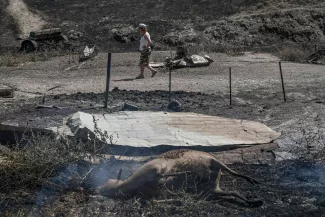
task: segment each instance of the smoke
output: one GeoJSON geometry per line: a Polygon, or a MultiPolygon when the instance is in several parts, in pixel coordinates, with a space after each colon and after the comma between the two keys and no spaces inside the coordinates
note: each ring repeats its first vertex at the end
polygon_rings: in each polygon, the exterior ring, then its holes
{"type": "Polygon", "coordinates": [[[76,163],[67,165],[63,167],[58,171],[57,171],[55,176],[50,179],[43,185],[41,189],[37,194],[35,201],[36,206],[40,208],[46,204],[51,203],[60,198],[61,194],[70,191],[77,191],[93,189],[105,183],[109,179],[116,179],[119,170],[122,169],[123,172],[121,178],[123,180],[127,179],[130,175],[142,165],[142,163],[135,162],[131,161],[121,161],[113,159],[106,162],[96,165],[92,165],[83,163],[76,163]]]}
{"type": "Polygon", "coordinates": [[[82,180],[82,175],[86,169],[87,168],[83,165],[79,164],[70,164],[60,169],[55,177],[53,177],[46,182],[44,184],[41,189],[37,194],[35,202],[38,208],[39,207],[43,206],[44,204],[52,202],[56,200],[60,195],[60,193],[65,191],[72,190],[76,190],[80,187],[80,183],[82,180]]]}

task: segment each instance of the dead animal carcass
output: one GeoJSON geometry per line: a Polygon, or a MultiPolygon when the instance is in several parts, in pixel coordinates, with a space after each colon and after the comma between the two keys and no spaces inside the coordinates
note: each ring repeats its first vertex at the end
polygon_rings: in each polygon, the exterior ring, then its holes
{"type": "Polygon", "coordinates": [[[39,50],[47,50],[56,49],[59,47],[64,47],[68,44],[68,40],[67,36],[63,35],[61,29],[59,28],[54,28],[50,29],[46,29],[38,32],[30,32],[29,37],[25,39],[22,39],[21,44],[20,51],[29,52],[31,52],[39,50]]]}
{"type": "Polygon", "coordinates": [[[237,192],[233,191],[225,191],[220,188],[220,180],[222,170],[227,172],[234,176],[240,177],[255,185],[260,183],[258,181],[250,177],[234,171],[221,162],[212,155],[204,152],[191,150],[182,149],[180,150],[172,150],[161,155],[143,165],[130,176],[130,177],[123,181],[120,180],[122,170],[120,170],[117,179],[110,179],[104,184],[96,189],[93,193],[113,198],[118,197],[135,196],[139,195],[144,196],[157,196],[165,190],[170,193],[172,191],[166,189],[182,189],[188,191],[195,188],[205,197],[210,197],[211,199],[222,196],[231,196],[242,200],[250,205],[259,206],[263,205],[263,201],[259,199],[248,199],[237,192]]]}

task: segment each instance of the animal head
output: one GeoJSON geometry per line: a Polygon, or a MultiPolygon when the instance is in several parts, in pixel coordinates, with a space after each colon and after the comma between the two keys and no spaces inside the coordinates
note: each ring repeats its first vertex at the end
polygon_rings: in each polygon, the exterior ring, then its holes
{"type": "Polygon", "coordinates": [[[106,183],[101,186],[100,186],[95,190],[95,194],[99,194],[108,197],[113,197],[117,195],[115,194],[118,194],[120,185],[123,181],[115,179],[109,179],[106,183]]]}
{"type": "Polygon", "coordinates": [[[120,180],[122,172],[122,169],[121,169],[118,174],[117,179],[110,179],[104,184],[98,187],[94,192],[94,194],[99,194],[108,197],[112,197],[116,196],[119,192],[119,186],[124,182],[120,180]]]}

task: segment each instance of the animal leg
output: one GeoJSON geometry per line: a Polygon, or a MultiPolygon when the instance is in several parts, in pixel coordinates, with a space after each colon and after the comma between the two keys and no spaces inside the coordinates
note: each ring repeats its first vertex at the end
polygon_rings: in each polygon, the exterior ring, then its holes
{"type": "Polygon", "coordinates": [[[242,200],[248,204],[252,206],[259,206],[263,205],[263,201],[259,199],[253,200],[249,200],[243,196],[238,193],[239,192],[231,191],[224,191],[220,189],[219,190],[215,190],[214,192],[214,196],[230,196],[241,199],[242,200]]]}
{"type": "Polygon", "coordinates": [[[260,184],[260,182],[248,176],[240,174],[234,171],[221,162],[215,159],[214,160],[212,164],[213,164],[213,169],[211,169],[212,172],[216,171],[216,169],[223,169],[233,175],[239,177],[246,179],[246,180],[254,185],[260,184]]]}
{"type": "Polygon", "coordinates": [[[220,187],[220,182],[221,176],[222,174],[221,169],[219,169],[216,181],[216,186],[213,193],[214,193],[214,196],[232,196],[240,199],[246,202],[247,204],[255,206],[260,206],[264,203],[263,202],[262,200],[249,200],[238,193],[239,192],[231,191],[227,192],[222,190],[220,187]]]}
{"type": "Polygon", "coordinates": [[[216,181],[216,186],[215,191],[219,191],[220,190],[221,192],[220,185],[221,173],[221,169],[219,169],[216,181]]]}

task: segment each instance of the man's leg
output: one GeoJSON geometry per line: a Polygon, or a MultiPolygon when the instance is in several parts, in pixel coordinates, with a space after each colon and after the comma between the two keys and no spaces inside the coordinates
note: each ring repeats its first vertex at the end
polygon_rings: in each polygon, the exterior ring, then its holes
{"type": "Polygon", "coordinates": [[[140,64],[140,75],[135,78],[140,79],[144,78],[144,71],[146,66],[142,64],[141,66],[140,64]]]}
{"type": "Polygon", "coordinates": [[[149,64],[145,66],[151,71],[152,75],[153,78],[156,74],[157,72],[157,70],[153,69],[149,64]]]}

